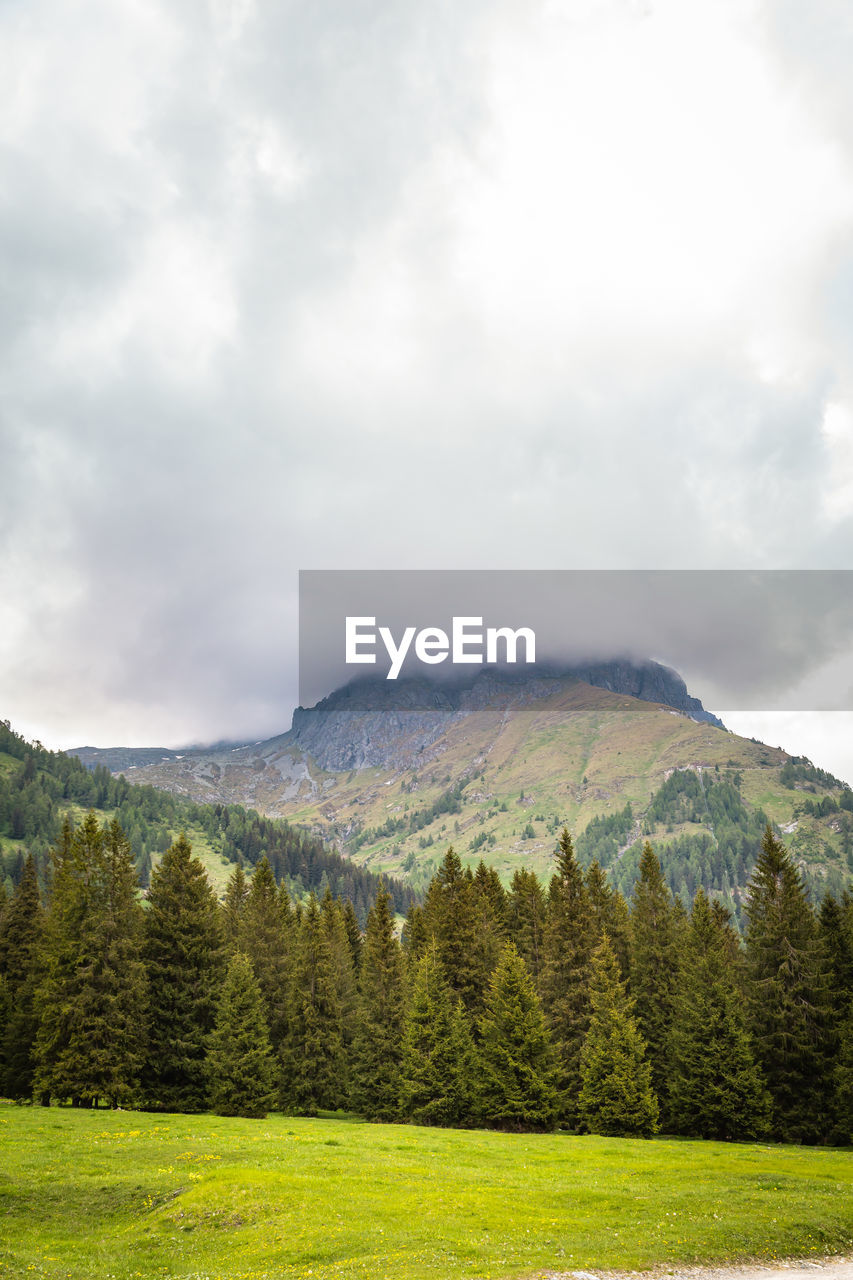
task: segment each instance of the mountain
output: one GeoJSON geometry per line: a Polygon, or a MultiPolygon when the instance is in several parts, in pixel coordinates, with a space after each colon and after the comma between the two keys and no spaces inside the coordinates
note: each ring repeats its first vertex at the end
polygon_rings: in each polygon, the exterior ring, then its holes
{"type": "MultiPolygon", "coordinates": [[[[264,817],[238,806],[198,803],[152,787],[130,783],[122,776],[115,777],[101,764],[88,770],[77,757],[50,751],[17,735],[6,721],[0,721],[0,892],[11,893],[20,879],[27,853],[33,854],[41,883],[48,883],[49,850],[59,837],[66,818],[76,825],[88,809],[94,809],[102,822],[117,818],[129,839],[143,889],[147,888],[152,867],[181,831],[186,832],[217,893],[221,896],[237,862],[250,874],[262,855],[266,855],[276,876],[298,901],[313,890],[322,896],[327,887],[336,896],[348,897],[363,922],[381,884],[377,876],[326,847],[308,832],[290,826],[284,819],[264,817]]],[[[405,912],[414,897],[410,888],[385,877],[396,911],[405,912]]]]}
{"type": "Polygon", "coordinates": [[[401,679],[393,682],[377,678],[360,678],[337,690],[310,709],[296,708],[290,731],[266,742],[223,742],[205,746],[188,746],[181,749],[118,747],[112,748],[78,747],[69,750],[89,768],[100,764],[115,773],[180,761],[229,761],[229,757],[274,745],[295,746],[308,753],[322,769],[337,772],[374,766],[399,765],[408,754],[422,752],[445,731],[450,717],[467,715],[473,707],[513,697],[537,697],[553,691],[555,681],[577,681],[679,710],[697,721],[725,727],[690,694],[678,673],[658,663],[616,660],[559,668],[538,667],[536,673],[482,670],[460,680],[401,679]]]}
{"type": "MultiPolygon", "coordinates": [[[[540,669],[529,675],[484,670],[454,684],[423,679],[352,682],[309,709],[297,708],[289,732],[253,745],[165,753],[159,761],[131,766],[128,776],[198,801],[239,803],[303,826],[370,869],[405,877],[417,888],[426,884],[450,842],[471,863],[483,858],[507,880],[521,866],[549,876],[556,836],[564,824],[574,833],[582,862],[596,857],[619,888],[630,891],[644,837],[654,841],[673,889],[689,899],[700,882],[738,912],[765,823],[774,822],[816,888],[840,888],[851,872],[853,795],[845,784],[776,748],[732,735],[688,693],[679,675],[655,664],[619,661],[560,671],[540,669]]],[[[100,752],[100,761],[117,758],[113,752],[100,752]]]]}

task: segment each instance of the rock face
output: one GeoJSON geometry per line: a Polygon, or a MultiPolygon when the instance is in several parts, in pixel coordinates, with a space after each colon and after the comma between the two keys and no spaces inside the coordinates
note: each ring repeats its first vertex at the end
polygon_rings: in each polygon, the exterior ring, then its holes
{"type": "Polygon", "coordinates": [[[159,768],[196,773],[214,784],[211,767],[228,769],[246,764],[249,759],[274,760],[289,788],[298,785],[293,776],[296,761],[306,754],[325,772],[338,773],[371,768],[416,768],[429,754],[431,747],[452,725],[486,707],[504,710],[550,696],[575,681],[648,702],[662,704],[698,722],[722,727],[722,722],[689,693],[678,672],[656,663],[613,660],[564,668],[539,667],[533,672],[484,669],[458,680],[361,678],[335,691],[312,708],[296,708],[289,731],[264,743],[246,744],[222,743],[207,747],[189,747],[179,751],[157,748],[81,748],[72,750],[90,767],[101,763],[114,772],[147,768],[152,779],[162,786],[159,768]]]}
{"type": "Polygon", "coordinates": [[[332,693],[311,709],[296,708],[286,743],[308,753],[322,770],[337,773],[367,768],[412,767],[453,723],[487,706],[505,708],[550,696],[559,688],[576,681],[672,708],[696,721],[723,727],[721,721],[703,708],[701,702],[689,694],[683,680],[675,671],[653,662],[637,664],[623,659],[557,670],[539,669],[533,674],[483,669],[464,681],[434,682],[420,678],[398,680],[360,679],[332,693]]]}

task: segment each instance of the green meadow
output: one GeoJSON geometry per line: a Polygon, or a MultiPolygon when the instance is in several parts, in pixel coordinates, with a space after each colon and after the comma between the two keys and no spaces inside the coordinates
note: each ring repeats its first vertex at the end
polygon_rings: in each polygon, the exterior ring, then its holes
{"type": "Polygon", "coordinates": [[[815,1256],[850,1250],[853,1240],[853,1152],[829,1149],[462,1131],[274,1115],[265,1121],[7,1106],[0,1111],[0,1277],[208,1280],[363,1280],[447,1280],[528,1276],[540,1270],[642,1269],[666,1263],[815,1256]]]}

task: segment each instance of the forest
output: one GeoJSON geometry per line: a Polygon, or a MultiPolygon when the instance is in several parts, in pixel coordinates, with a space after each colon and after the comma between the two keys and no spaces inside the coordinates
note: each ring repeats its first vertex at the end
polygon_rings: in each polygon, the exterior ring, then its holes
{"type": "Polygon", "coordinates": [[[75,829],[67,818],[51,850],[45,888],[29,855],[17,887],[0,908],[0,1093],[16,1101],[261,1117],[274,1109],[302,1116],[346,1109],[371,1120],[523,1131],[560,1130],[641,1137],[660,1132],[705,1138],[848,1144],[853,1137],[853,899],[827,894],[816,911],[786,849],[768,825],[750,882],[743,941],[721,903],[699,888],[688,911],[666,883],[658,857],[647,841],[630,903],[610,885],[596,860],[582,870],[567,829],[559,837],[554,874],[547,885],[520,869],[508,889],[482,861],[474,872],[449,848],[421,904],[411,904],[399,938],[389,892],[380,890],[361,928],[351,900],[326,892],[295,901],[263,855],[249,881],[237,863],[220,903],[184,835],[170,844],[141,891],[131,844],[117,817],[103,824],[92,809],[75,829]]]}

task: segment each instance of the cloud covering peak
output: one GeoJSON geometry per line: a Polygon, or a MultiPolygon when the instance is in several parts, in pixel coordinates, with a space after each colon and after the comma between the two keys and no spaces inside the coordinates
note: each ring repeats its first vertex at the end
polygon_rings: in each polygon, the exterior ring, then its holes
{"type": "Polygon", "coordinates": [[[235,2],[97,5],[73,12],[51,0],[33,0],[0,13],[0,380],[0,530],[0,713],[49,742],[173,742],[276,732],[296,701],[296,577],[298,568],[847,568],[853,464],[853,162],[849,78],[853,39],[845,7],[714,0],[558,0],[418,6],[391,0],[300,6],[235,2]]]}

